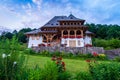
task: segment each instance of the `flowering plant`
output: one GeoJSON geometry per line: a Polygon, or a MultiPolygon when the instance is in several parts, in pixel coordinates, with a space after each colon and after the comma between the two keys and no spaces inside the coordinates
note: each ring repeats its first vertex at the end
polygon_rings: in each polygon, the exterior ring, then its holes
{"type": "Polygon", "coordinates": [[[51,60],[56,62],[56,64],[58,68],[58,72],[64,72],[65,70],[65,62],[62,61],[62,57],[61,56],[59,57],[53,56],[51,60]]]}
{"type": "Polygon", "coordinates": [[[77,35],[76,38],[83,38],[81,35],[77,35]]]}
{"type": "Polygon", "coordinates": [[[93,56],[95,57],[100,56],[96,53],[98,52],[93,52],[93,56]]]}
{"type": "Polygon", "coordinates": [[[64,35],[63,38],[68,38],[68,36],[66,35],[64,35]]]}
{"type": "Polygon", "coordinates": [[[92,45],[90,44],[86,44],[85,47],[92,47],[92,45]]]}
{"type": "Polygon", "coordinates": [[[69,38],[75,38],[75,36],[74,35],[70,35],[69,38]]]}

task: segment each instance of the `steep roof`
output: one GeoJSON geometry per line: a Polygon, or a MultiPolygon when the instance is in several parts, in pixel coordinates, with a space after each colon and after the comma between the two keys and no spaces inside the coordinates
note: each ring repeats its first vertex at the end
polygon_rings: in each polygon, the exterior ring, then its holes
{"type": "Polygon", "coordinates": [[[35,30],[28,32],[24,33],[27,35],[28,34],[36,34],[42,31],[40,30],[42,29],[39,29],[35,30]]]}
{"type": "Polygon", "coordinates": [[[86,34],[95,34],[87,30],[85,33],[86,34]]]}
{"type": "Polygon", "coordinates": [[[45,33],[55,33],[59,31],[53,30],[45,31],[41,31],[41,29],[36,29],[38,30],[34,30],[29,32],[24,33],[27,35],[32,34],[45,33]]]}
{"type": "Polygon", "coordinates": [[[43,26],[44,27],[45,26],[46,27],[50,27],[59,26],[59,24],[60,26],[59,21],[86,21],[82,19],[80,19],[75,17],[75,16],[71,14],[67,17],[68,16],[56,16],[54,17],[43,26]]]}
{"type": "Polygon", "coordinates": [[[54,17],[48,22],[43,26],[47,26],[45,27],[49,26],[59,26],[60,25],[58,21],[59,20],[66,19],[68,17],[66,16],[56,16],[54,17]]]}

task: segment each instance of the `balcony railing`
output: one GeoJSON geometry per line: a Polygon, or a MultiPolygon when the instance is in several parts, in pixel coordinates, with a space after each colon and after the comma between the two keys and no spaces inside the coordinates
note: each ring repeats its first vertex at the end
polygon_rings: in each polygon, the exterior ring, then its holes
{"type": "Polygon", "coordinates": [[[65,35],[64,34],[62,38],[83,38],[83,36],[79,35],[75,35],[77,36],[73,35],[69,35],[71,36],[65,35]]]}

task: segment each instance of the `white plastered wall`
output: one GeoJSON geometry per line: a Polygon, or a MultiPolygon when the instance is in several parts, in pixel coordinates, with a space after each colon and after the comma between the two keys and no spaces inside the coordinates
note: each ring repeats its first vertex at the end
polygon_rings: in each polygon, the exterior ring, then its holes
{"type": "Polygon", "coordinates": [[[86,35],[84,39],[85,43],[85,46],[87,44],[91,44],[92,46],[92,42],[91,37],[86,35]]]}
{"type": "Polygon", "coordinates": [[[76,47],[84,47],[84,39],[82,38],[73,38],[75,39],[69,38],[62,38],[61,43],[61,44],[65,44],[65,41],[67,41],[67,43],[66,47],[70,47],[69,44],[70,39],[71,40],[75,40],[76,42],[76,47]],[[80,45],[79,46],[78,41],[80,41],[80,45]]]}
{"type": "Polygon", "coordinates": [[[31,48],[33,46],[37,46],[42,43],[42,36],[38,36],[40,37],[38,38],[34,36],[34,39],[32,39],[32,36],[29,36],[28,47],[29,48],[31,48]]]}

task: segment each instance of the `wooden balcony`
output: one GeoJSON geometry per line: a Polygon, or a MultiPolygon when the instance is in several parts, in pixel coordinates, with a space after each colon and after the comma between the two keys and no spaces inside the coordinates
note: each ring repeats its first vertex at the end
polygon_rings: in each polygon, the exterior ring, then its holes
{"type": "Polygon", "coordinates": [[[62,38],[83,38],[83,36],[79,35],[75,35],[77,36],[73,35],[69,35],[71,36],[65,35],[64,34],[62,38]]]}

